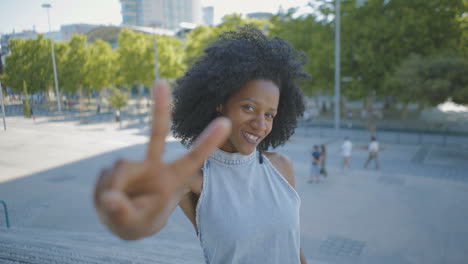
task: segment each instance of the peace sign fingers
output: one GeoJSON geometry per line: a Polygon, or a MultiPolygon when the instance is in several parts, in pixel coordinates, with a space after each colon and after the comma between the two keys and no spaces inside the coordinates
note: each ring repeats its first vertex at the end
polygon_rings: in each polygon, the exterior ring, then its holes
{"type": "Polygon", "coordinates": [[[172,164],[174,168],[178,175],[191,175],[195,172],[200,168],[201,168],[204,161],[208,156],[215,148],[220,146],[227,138],[231,130],[231,123],[228,118],[220,117],[211,122],[208,126],[200,135],[197,139],[193,146],[192,150],[172,164]]]}
{"type": "Polygon", "coordinates": [[[153,102],[154,100],[152,123],[150,139],[148,146],[146,159],[150,160],[153,162],[158,162],[161,160],[164,149],[165,143],[165,139],[169,131],[170,114],[170,110],[169,106],[171,98],[169,88],[167,83],[163,81],[159,81],[154,87],[154,91],[153,102]]]}

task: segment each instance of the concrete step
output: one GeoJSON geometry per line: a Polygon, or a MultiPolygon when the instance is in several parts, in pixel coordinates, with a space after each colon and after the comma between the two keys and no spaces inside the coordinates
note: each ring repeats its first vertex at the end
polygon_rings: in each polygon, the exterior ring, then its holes
{"type": "Polygon", "coordinates": [[[137,241],[123,241],[108,233],[94,233],[61,231],[45,229],[15,228],[8,229],[0,228],[0,263],[32,263],[36,264],[49,263],[121,263],[176,264],[203,264],[203,259],[202,252],[199,245],[195,245],[192,243],[186,243],[176,242],[155,236],[137,241]]]}

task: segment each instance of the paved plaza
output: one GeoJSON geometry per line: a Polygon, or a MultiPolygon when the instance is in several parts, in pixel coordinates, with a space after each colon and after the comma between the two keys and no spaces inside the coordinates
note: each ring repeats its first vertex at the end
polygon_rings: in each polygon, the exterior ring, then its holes
{"type": "MultiPolygon", "coordinates": [[[[435,142],[418,142],[402,136],[396,141],[381,141],[380,169],[364,169],[363,165],[367,157],[367,138],[350,131],[341,134],[323,133],[312,127],[308,130],[300,129],[290,142],[277,150],[290,157],[295,166],[296,188],[301,198],[301,246],[309,263],[332,264],[350,263],[371,264],[463,264],[468,263],[468,158],[467,139],[448,138],[446,145],[435,142]],[[314,144],[326,144],[328,152],[327,163],[329,176],[319,184],[308,184],[310,152],[314,144]],[[343,136],[348,133],[354,145],[351,160],[352,170],[341,171],[339,154],[343,136]]],[[[7,118],[8,129],[0,132],[0,199],[8,204],[11,228],[7,230],[2,209],[0,207],[0,263],[203,263],[202,253],[192,226],[179,209],[175,211],[165,229],[158,235],[135,242],[124,242],[111,235],[98,220],[91,199],[96,176],[102,168],[110,166],[117,158],[140,159],[144,155],[148,132],[146,120],[124,123],[120,130],[118,123],[94,122],[86,124],[58,117],[38,118],[34,121],[20,117],[7,118]]],[[[186,151],[180,144],[169,135],[165,159],[176,159],[186,151]]]]}

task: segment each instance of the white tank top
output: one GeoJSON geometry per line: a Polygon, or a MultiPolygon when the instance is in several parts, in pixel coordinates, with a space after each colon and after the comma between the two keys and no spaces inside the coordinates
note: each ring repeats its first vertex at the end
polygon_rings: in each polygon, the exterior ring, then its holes
{"type": "Polygon", "coordinates": [[[198,230],[198,235],[207,264],[248,263],[256,264],[261,263],[276,264],[300,264],[300,228],[299,217],[300,199],[297,193],[281,174],[276,170],[267,158],[263,155],[263,165],[259,161],[259,153],[255,151],[249,155],[242,155],[238,153],[229,153],[217,149],[209,157],[205,163],[203,170],[203,185],[196,209],[196,219],[198,230]]]}

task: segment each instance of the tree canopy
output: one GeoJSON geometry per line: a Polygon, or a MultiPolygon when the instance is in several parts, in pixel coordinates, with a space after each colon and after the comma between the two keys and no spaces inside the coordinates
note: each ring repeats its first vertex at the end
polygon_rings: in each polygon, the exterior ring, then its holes
{"type": "MultiPolygon", "coordinates": [[[[468,57],[468,0],[440,0],[342,0],[341,19],[341,58],[342,94],[351,99],[363,99],[370,95],[385,96],[390,95],[404,102],[414,102],[426,105],[433,105],[448,99],[465,104],[467,99],[466,68],[468,57]]],[[[223,32],[248,24],[253,24],[271,37],[278,36],[290,42],[295,48],[304,52],[310,58],[304,69],[312,76],[312,80],[302,84],[307,95],[318,91],[332,94],[334,83],[334,45],[335,23],[334,16],[335,0],[319,0],[309,3],[315,11],[307,13],[299,13],[298,9],[291,9],[286,12],[280,12],[269,19],[245,19],[239,14],[226,15],[221,24],[214,26],[198,26],[181,38],[157,35],[158,68],[162,78],[179,78],[209,44],[223,32]]],[[[151,86],[155,77],[154,36],[125,29],[119,32],[117,49],[112,49],[108,42],[94,38],[90,45],[84,35],[75,35],[69,42],[54,43],[57,65],[59,87],[62,92],[76,93],[80,88],[88,91],[109,88],[115,85],[131,88],[137,85],[151,86]]],[[[9,47],[12,53],[7,56],[5,69],[1,78],[6,85],[15,90],[21,92],[25,80],[29,92],[45,91],[53,87],[53,75],[49,42],[40,34],[37,39],[25,39],[10,40],[9,47]]]]}
{"type": "Polygon", "coordinates": [[[52,76],[52,63],[50,42],[43,37],[43,35],[39,35],[37,39],[18,39],[10,40],[9,47],[11,54],[6,57],[4,73],[2,79],[8,87],[19,92],[23,91],[23,81],[26,83],[29,93],[33,93],[45,90],[51,87],[53,81],[52,76]]]}

